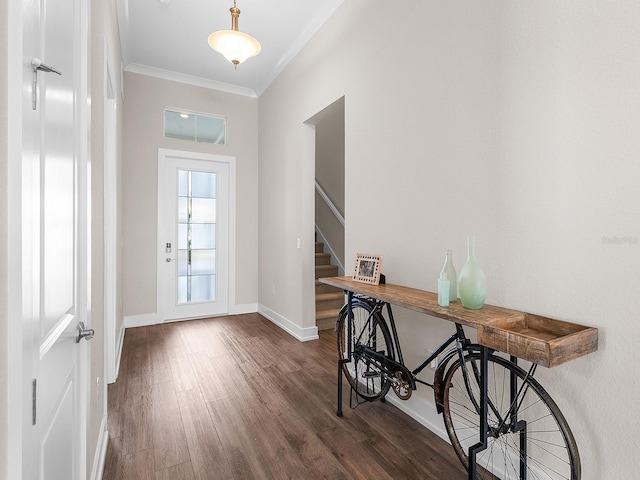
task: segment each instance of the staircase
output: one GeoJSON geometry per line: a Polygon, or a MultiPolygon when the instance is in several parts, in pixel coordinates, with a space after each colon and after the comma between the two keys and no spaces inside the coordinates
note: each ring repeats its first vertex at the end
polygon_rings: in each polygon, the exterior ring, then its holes
{"type": "Polygon", "coordinates": [[[316,309],[316,323],[318,330],[324,330],[334,328],[337,316],[345,301],[343,292],[339,289],[319,282],[318,278],[334,276],[338,276],[338,267],[330,263],[331,255],[324,252],[324,243],[316,241],[315,248],[315,287],[316,309]]]}

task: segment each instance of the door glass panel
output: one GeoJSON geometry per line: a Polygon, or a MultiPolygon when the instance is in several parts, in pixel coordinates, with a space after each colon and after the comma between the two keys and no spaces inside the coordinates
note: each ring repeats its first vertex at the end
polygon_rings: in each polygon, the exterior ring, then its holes
{"type": "Polygon", "coordinates": [[[193,224],[191,227],[191,249],[215,249],[215,224],[193,224]]]}
{"type": "Polygon", "coordinates": [[[215,174],[204,172],[191,172],[192,192],[192,196],[195,197],[215,199],[216,197],[216,183],[215,174]]]}
{"type": "Polygon", "coordinates": [[[176,268],[177,272],[177,304],[212,301],[216,301],[216,243],[215,239],[216,231],[216,174],[211,172],[201,172],[186,170],[179,170],[178,175],[179,188],[178,203],[178,255],[176,268]]]}
{"type": "Polygon", "coordinates": [[[185,223],[178,223],[178,249],[186,250],[188,245],[188,225],[185,221],[185,223]]]}
{"type": "Polygon", "coordinates": [[[210,275],[215,274],[215,250],[192,250],[191,273],[193,275],[210,275]]]}
{"type": "Polygon", "coordinates": [[[189,172],[180,170],[179,173],[179,196],[182,197],[187,197],[188,195],[188,173],[189,172]]]}
{"type": "Polygon", "coordinates": [[[188,263],[187,259],[188,260],[187,250],[186,249],[184,250],[178,250],[178,265],[177,267],[179,276],[184,276],[186,277],[188,270],[187,265],[188,263]]]}
{"type": "Polygon", "coordinates": [[[192,302],[202,302],[215,300],[215,275],[204,275],[200,276],[191,276],[191,286],[190,293],[192,302]]]}
{"type": "Polygon", "coordinates": [[[213,198],[192,198],[191,203],[192,214],[191,223],[204,223],[215,224],[216,220],[216,200],[213,198]]]}
{"type": "Polygon", "coordinates": [[[186,196],[181,196],[178,200],[178,223],[187,225],[188,215],[188,202],[186,196]]]}
{"type": "Polygon", "coordinates": [[[183,304],[187,303],[187,276],[179,276],[177,280],[177,299],[179,304],[183,304]]]}

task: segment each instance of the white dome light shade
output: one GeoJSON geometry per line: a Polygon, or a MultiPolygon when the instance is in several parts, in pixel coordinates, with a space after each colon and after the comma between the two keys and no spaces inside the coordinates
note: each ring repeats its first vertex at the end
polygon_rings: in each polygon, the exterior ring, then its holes
{"type": "Polygon", "coordinates": [[[258,55],[261,50],[261,45],[256,39],[249,35],[239,31],[233,30],[223,30],[212,33],[208,38],[208,43],[211,48],[220,53],[230,62],[236,66],[244,61],[248,58],[258,55]]]}
{"type": "Polygon", "coordinates": [[[220,53],[230,62],[234,65],[234,69],[248,58],[257,55],[261,50],[261,45],[256,39],[249,35],[239,31],[238,24],[238,19],[241,12],[236,5],[236,0],[234,0],[234,5],[230,9],[232,20],[232,25],[231,30],[223,30],[212,33],[208,38],[208,42],[211,48],[220,53]]]}

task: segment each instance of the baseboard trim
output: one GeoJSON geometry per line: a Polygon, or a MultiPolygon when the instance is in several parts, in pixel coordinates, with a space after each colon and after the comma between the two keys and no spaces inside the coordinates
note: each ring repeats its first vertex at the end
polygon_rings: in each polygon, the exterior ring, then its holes
{"type": "Polygon", "coordinates": [[[408,400],[404,401],[397,398],[394,393],[388,393],[385,398],[387,402],[395,406],[432,432],[450,444],[450,441],[445,429],[442,417],[437,411],[435,405],[417,396],[413,396],[408,400]]]}
{"type": "Polygon", "coordinates": [[[124,328],[130,328],[143,326],[154,325],[158,323],[156,313],[152,313],[148,314],[144,314],[128,316],[124,316],[124,328]]]}
{"type": "Polygon", "coordinates": [[[98,440],[96,447],[96,451],[94,455],[94,460],[90,478],[92,480],[101,480],[103,475],[104,468],[108,443],[107,418],[105,414],[102,419],[98,440]]]}
{"type": "Polygon", "coordinates": [[[229,308],[229,315],[236,315],[243,314],[254,313],[258,312],[258,303],[250,303],[248,304],[238,304],[234,305],[229,308]]]}
{"type": "Polygon", "coordinates": [[[124,320],[121,324],[121,326],[116,346],[116,361],[114,377],[113,381],[115,382],[117,380],[120,364],[121,359],[125,332],[126,328],[124,320]]]}
{"type": "MultiPolygon", "coordinates": [[[[124,335],[124,329],[158,324],[163,322],[159,321],[157,313],[149,313],[147,314],[143,314],[127,316],[124,317],[123,326],[123,331],[122,335],[124,335]]],[[[229,313],[216,315],[214,316],[246,314],[258,312],[258,303],[249,303],[245,304],[240,304],[229,306],[229,313]]],[[[188,319],[176,319],[170,321],[190,320],[188,319]]]]}
{"type": "Polygon", "coordinates": [[[258,307],[258,312],[263,316],[284,330],[295,338],[302,342],[304,342],[319,339],[317,326],[304,328],[299,326],[277,313],[263,305],[259,304],[258,307]]]}

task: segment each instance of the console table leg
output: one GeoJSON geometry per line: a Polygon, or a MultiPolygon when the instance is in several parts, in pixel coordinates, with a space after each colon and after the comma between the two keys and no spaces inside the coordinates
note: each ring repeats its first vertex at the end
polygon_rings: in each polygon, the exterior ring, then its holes
{"type": "Polygon", "coordinates": [[[480,384],[480,436],[479,443],[469,448],[468,459],[468,480],[477,480],[476,466],[476,455],[487,448],[488,420],[487,395],[488,387],[487,370],[488,372],[488,356],[489,352],[488,348],[481,346],[480,384]]]}
{"type": "Polygon", "coordinates": [[[347,362],[344,358],[338,361],[338,368],[337,401],[337,411],[336,413],[339,418],[343,416],[342,404],[343,376],[343,365],[347,362]]]}

